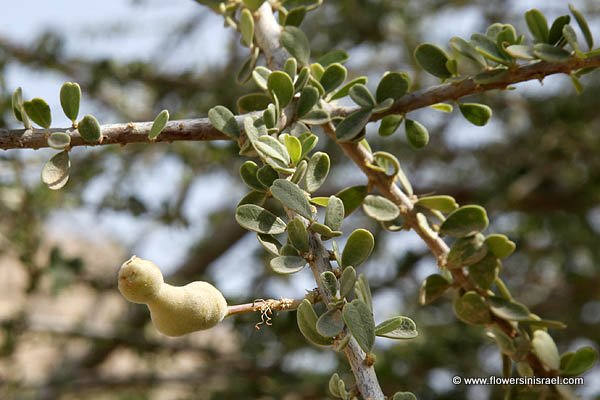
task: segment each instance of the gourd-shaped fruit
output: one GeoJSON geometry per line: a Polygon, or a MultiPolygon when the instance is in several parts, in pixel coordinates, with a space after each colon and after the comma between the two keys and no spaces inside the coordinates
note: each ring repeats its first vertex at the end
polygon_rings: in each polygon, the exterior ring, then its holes
{"type": "Polygon", "coordinates": [[[196,331],[209,329],[219,323],[228,314],[228,307],[226,301],[221,292],[209,283],[200,281],[193,282],[181,287],[172,286],[164,282],[163,276],[159,268],[150,261],[134,256],[121,266],[118,278],[118,288],[122,295],[131,302],[141,304],[146,304],[150,311],[152,321],[157,330],[168,336],[180,336],[196,331]]]}

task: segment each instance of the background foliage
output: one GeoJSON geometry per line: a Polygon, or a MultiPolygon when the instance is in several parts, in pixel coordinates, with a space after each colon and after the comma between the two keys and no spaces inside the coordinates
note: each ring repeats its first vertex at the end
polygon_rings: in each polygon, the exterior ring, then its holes
{"type": "MultiPolygon", "coordinates": [[[[244,190],[236,174],[241,163],[235,143],[176,143],[72,150],[74,167],[66,190],[51,193],[37,178],[47,152],[15,151],[0,153],[0,270],[1,278],[0,398],[268,398],[317,399],[340,359],[311,348],[297,330],[294,313],[279,313],[271,325],[256,332],[257,314],[233,318],[222,328],[185,339],[165,340],[148,328],[148,315],[144,307],[127,305],[116,295],[115,270],[130,252],[166,265],[175,284],[203,278],[216,283],[232,303],[268,297],[298,297],[313,284],[308,273],[284,279],[272,273],[254,239],[235,223],[232,210],[244,190]]],[[[385,141],[385,148],[400,158],[417,192],[453,195],[460,204],[479,203],[488,210],[493,231],[505,233],[518,244],[517,252],[504,263],[503,273],[516,297],[537,314],[566,322],[569,328],[553,333],[561,351],[600,343],[600,246],[600,184],[598,92],[600,81],[597,71],[584,78],[585,91],[578,97],[566,76],[547,78],[542,89],[537,82],[519,85],[519,91],[483,94],[475,99],[494,107],[493,122],[484,128],[471,127],[455,112],[451,119],[426,109],[419,116],[430,127],[431,143],[424,151],[413,151],[399,133],[385,141]]],[[[78,81],[89,101],[85,106],[104,122],[153,119],[157,112],[168,107],[172,119],[203,115],[217,103],[235,109],[236,98],[252,89],[252,82],[242,88],[233,81],[246,52],[238,38],[225,32],[205,8],[198,6],[176,22],[164,21],[169,30],[148,57],[137,59],[78,53],[78,35],[65,36],[53,28],[38,36],[19,41],[0,31],[0,126],[16,126],[10,111],[10,94],[20,84],[31,97],[38,95],[36,84],[45,80],[78,81]],[[186,45],[207,37],[214,41],[221,59],[207,59],[201,47],[188,52],[186,45]],[[26,82],[13,80],[15,70],[26,71],[26,82]]],[[[428,252],[411,233],[380,236],[375,253],[364,267],[383,317],[401,313],[417,321],[420,338],[404,343],[378,341],[376,370],[385,392],[410,388],[420,399],[501,398],[501,388],[451,386],[451,375],[476,376],[499,375],[501,370],[498,352],[480,329],[455,321],[448,298],[423,308],[416,303],[419,283],[437,268],[428,252]]],[[[412,50],[425,40],[444,45],[449,37],[484,30],[492,21],[506,21],[525,31],[524,5],[501,1],[352,1],[329,1],[302,24],[316,56],[336,47],[350,50],[350,73],[379,77],[384,70],[416,70],[412,50]]],[[[364,183],[364,176],[327,140],[321,140],[335,167],[321,192],[329,194],[353,183],[364,183]]],[[[101,22],[81,30],[96,41],[107,35],[117,42],[135,41],[141,25],[157,23],[153,20],[127,24],[101,22]]],[[[593,2],[577,2],[597,33],[599,6],[593,2]]],[[[567,11],[562,1],[534,5],[552,18],[567,11]]],[[[600,387],[591,382],[597,366],[580,392],[588,398],[600,398],[600,387]]],[[[379,229],[360,211],[347,224],[379,229]]],[[[430,75],[411,73],[415,88],[433,83],[430,75]]],[[[130,4],[132,12],[156,5],[148,0],[130,4]]]]}

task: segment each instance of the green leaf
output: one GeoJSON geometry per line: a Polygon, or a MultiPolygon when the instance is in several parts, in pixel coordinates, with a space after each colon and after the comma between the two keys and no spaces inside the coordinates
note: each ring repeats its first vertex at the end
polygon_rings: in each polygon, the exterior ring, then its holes
{"type": "Polygon", "coordinates": [[[497,68],[495,69],[486,71],[475,75],[473,79],[476,84],[482,85],[494,83],[501,81],[506,75],[509,69],[503,68],[497,68]]]}
{"type": "Polygon", "coordinates": [[[310,226],[310,229],[314,232],[320,234],[323,240],[327,240],[333,237],[337,237],[342,235],[342,231],[334,231],[326,225],[317,222],[313,222],[310,226]]]}
{"type": "Polygon", "coordinates": [[[281,162],[283,166],[289,165],[291,160],[286,148],[283,144],[273,137],[268,135],[264,135],[259,137],[257,141],[252,142],[252,144],[261,157],[268,161],[269,158],[277,160],[281,162]]]}
{"type": "Polygon", "coordinates": [[[378,195],[369,195],[365,197],[362,205],[365,213],[370,217],[378,221],[389,221],[393,220],[399,216],[400,212],[399,208],[392,202],[386,198],[378,195]]]}
{"type": "Polygon", "coordinates": [[[287,243],[281,247],[279,253],[280,256],[286,256],[295,257],[300,255],[299,251],[292,245],[288,243],[287,243]]]}
{"type": "Polygon", "coordinates": [[[256,175],[258,182],[264,186],[263,190],[271,186],[275,180],[279,178],[279,175],[275,169],[269,165],[264,165],[258,169],[256,175]]]}
{"type": "Polygon", "coordinates": [[[479,33],[475,33],[471,36],[471,40],[477,51],[484,57],[495,62],[499,63],[508,64],[512,63],[512,59],[508,56],[495,40],[491,39],[489,36],[480,34],[479,33]]]}
{"type": "Polygon", "coordinates": [[[376,89],[376,99],[378,103],[380,103],[389,98],[395,101],[406,94],[410,85],[410,79],[406,73],[388,72],[383,76],[376,89]]]}
{"type": "Polygon", "coordinates": [[[23,108],[26,113],[31,120],[40,126],[44,128],[49,129],[51,125],[51,112],[50,108],[47,103],[43,99],[39,98],[35,98],[30,101],[23,102],[23,108]]]}
{"type": "Polygon", "coordinates": [[[565,25],[562,32],[563,36],[567,42],[575,52],[577,55],[580,51],[577,36],[573,28],[569,25],[565,25]]]}
{"type": "Polygon", "coordinates": [[[438,210],[444,213],[448,213],[453,211],[458,208],[458,205],[453,197],[445,195],[436,195],[434,196],[428,196],[420,198],[415,204],[415,205],[423,207],[434,210],[438,210]]]}
{"type": "Polygon", "coordinates": [[[309,300],[304,299],[297,309],[297,323],[301,332],[307,340],[313,344],[320,346],[328,346],[332,344],[333,340],[322,335],[317,331],[316,326],[318,318],[309,300]]]}
{"type": "Polygon", "coordinates": [[[550,370],[558,370],[560,367],[560,358],[558,350],[554,341],[548,333],[542,330],[536,330],[533,334],[533,338],[531,342],[533,351],[537,356],[541,363],[550,370]]]}
{"type": "Polygon", "coordinates": [[[259,88],[263,90],[268,90],[267,84],[269,75],[271,74],[271,72],[268,68],[261,66],[257,66],[252,73],[252,75],[253,79],[259,88]]]}
{"type": "Polygon", "coordinates": [[[295,184],[284,179],[276,179],[270,189],[273,196],[288,208],[296,212],[300,215],[308,219],[312,219],[312,210],[308,199],[304,192],[295,184]]]}
{"type": "Polygon", "coordinates": [[[237,100],[237,104],[238,110],[240,114],[247,113],[254,111],[261,111],[267,108],[271,102],[271,98],[267,95],[263,93],[252,93],[242,96],[237,100]]]}
{"type": "Polygon", "coordinates": [[[384,117],[381,121],[380,127],[378,132],[380,136],[385,137],[389,136],[396,132],[396,131],[402,122],[404,118],[400,115],[389,115],[384,117]]]}
{"type": "Polygon", "coordinates": [[[263,234],[257,233],[257,239],[259,243],[266,251],[275,256],[278,256],[282,246],[280,242],[276,238],[271,235],[267,234],[263,234]]]}
{"type": "Polygon", "coordinates": [[[483,289],[490,289],[498,276],[500,264],[497,258],[493,254],[489,253],[486,256],[477,262],[469,266],[469,277],[477,286],[483,289]]]}
{"type": "Polygon", "coordinates": [[[375,327],[375,335],[392,339],[411,339],[418,336],[417,327],[413,320],[404,316],[398,316],[384,321],[375,327]]]}
{"type": "Polygon", "coordinates": [[[13,93],[12,98],[12,107],[13,113],[16,119],[24,123],[26,129],[31,129],[31,124],[28,117],[24,110],[22,96],[22,88],[18,87],[13,93]]]}
{"type": "Polygon", "coordinates": [[[489,323],[491,321],[491,317],[488,306],[482,296],[473,291],[470,291],[465,293],[462,297],[457,297],[453,304],[454,312],[458,318],[467,323],[476,325],[489,323]]]}
{"type": "Polygon", "coordinates": [[[256,47],[252,53],[246,59],[242,64],[238,72],[236,77],[236,81],[240,84],[244,84],[253,76],[253,72],[256,66],[257,59],[258,55],[258,48],[256,47]]]}
{"type": "Polygon", "coordinates": [[[294,86],[292,81],[289,75],[284,72],[280,71],[274,71],[269,75],[268,82],[268,88],[272,96],[276,96],[279,101],[281,109],[289,104],[293,97],[294,93],[294,86]]]}
{"type": "Polygon", "coordinates": [[[309,133],[305,135],[300,137],[300,139],[302,146],[302,157],[300,158],[303,158],[314,149],[318,142],[318,137],[311,133],[309,133]]]}
{"type": "Polygon", "coordinates": [[[243,0],[244,5],[249,9],[252,11],[256,11],[264,2],[264,0],[243,0]]]}
{"type": "Polygon", "coordinates": [[[336,63],[340,63],[342,64],[348,60],[349,56],[347,52],[343,50],[333,50],[320,57],[316,62],[320,64],[325,68],[332,64],[336,63]]]}
{"type": "Polygon", "coordinates": [[[52,148],[58,150],[63,150],[70,146],[71,139],[70,135],[64,132],[53,132],[48,139],[48,145],[52,148]]]}
{"type": "Polygon", "coordinates": [[[344,297],[351,293],[355,285],[357,277],[356,276],[356,270],[351,266],[344,269],[341,276],[340,281],[340,296],[344,297]]]}
{"type": "Polygon", "coordinates": [[[593,37],[590,30],[587,22],[584,15],[571,4],[569,4],[569,9],[575,18],[583,34],[590,51],[593,49],[593,43],[594,45],[593,37]]]}
{"type": "Polygon", "coordinates": [[[297,217],[288,223],[287,228],[289,240],[294,247],[303,253],[309,251],[309,238],[307,230],[305,224],[297,217]]]}
{"type": "Polygon", "coordinates": [[[329,113],[325,110],[321,109],[314,109],[308,113],[300,120],[303,122],[310,125],[322,125],[330,121],[330,117],[329,113]]]}
{"type": "Polygon", "coordinates": [[[160,112],[155,118],[152,125],[148,136],[150,140],[155,140],[160,134],[166,126],[169,120],[169,112],[165,109],[160,112]]]}
{"type": "Polygon", "coordinates": [[[499,347],[503,354],[506,354],[510,356],[514,355],[516,351],[516,348],[512,338],[502,331],[502,329],[496,326],[492,326],[487,328],[486,335],[494,339],[499,347]]]}
{"type": "Polygon", "coordinates": [[[271,269],[275,272],[279,274],[290,274],[298,272],[306,266],[307,262],[303,257],[290,255],[291,256],[281,256],[273,258],[270,262],[271,269]]]}
{"type": "Polygon", "coordinates": [[[292,26],[285,26],[281,35],[280,40],[281,44],[292,56],[296,58],[301,65],[305,65],[309,64],[310,52],[310,46],[307,38],[303,31],[296,27],[292,26]]]}
{"type": "Polygon", "coordinates": [[[263,121],[267,129],[271,129],[275,128],[277,131],[276,127],[278,122],[278,113],[277,106],[273,104],[269,104],[267,108],[267,109],[264,110],[262,115],[263,121]]]}
{"type": "Polygon", "coordinates": [[[295,92],[297,92],[304,88],[308,81],[309,81],[310,75],[310,70],[309,68],[305,66],[305,67],[301,68],[296,79],[294,84],[294,88],[295,92]]]}
{"type": "Polygon", "coordinates": [[[419,301],[421,305],[426,305],[431,303],[441,296],[447,289],[451,287],[451,282],[440,274],[434,274],[427,277],[422,284],[420,288],[419,295],[419,301]]]}
{"type": "Polygon", "coordinates": [[[511,56],[519,59],[528,60],[534,60],[535,56],[531,47],[524,45],[512,45],[505,48],[505,51],[511,56]]]}
{"type": "Polygon", "coordinates": [[[343,309],[343,319],[351,333],[359,345],[366,353],[370,353],[373,347],[375,340],[375,327],[372,313],[369,307],[363,302],[357,299],[356,299],[351,302],[346,304],[343,309]]]}
{"type": "Polygon", "coordinates": [[[251,47],[253,43],[254,31],[254,22],[252,14],[249,9],[242,9],[241,13],[239,25],[240,30],[242,43],[247,47],[251,47]]]}
{"type": "Polygon", "coordinates": [[[63,151],[56,154],[47,161],[42,169],[41,176],[42,182],[47,185],[50,190],[58,190],[65,186],[69,178],[70,161],[68,151],[63,151]]]}
{"type": "Polygon", "coordinates": [[[290,160],[293,165],[297,164],[300,160],[302,149],[301,144],[299,139],[294,136],[288,134],[280,135],[280,140],[283,136],[285,147],[287,151],[290,156],[290,160]]]}
{"type": "Polygon", "coordinates": [[[240,137],[240,132],[239,127],[234,115],[230,110],[223,106],[219,105],[210,109],[208,113],[208,117],[210,122],[213,127],[233,139],[236,139],[240,137]]]}
{"type": "Polygon", "coordinates": [[[363,272],[358,277],[358,278],[355,284],[355,297],[365,303],[369,308],[372,312],[372,297],[370,287],[367,279],[363,272]]]}
{"type": "Polygon", "coordinates": [[[298,66],[297,67],[297,62],[295,58],[291,57],[286,60],[286,61],[283,68],[284,72],[293,80],[291,81],[295,80],[298,66]]]}
{"type": "Polygon", "coordinates": [[[411,392],[397,392],[392,396],[391,400],[417,400],[417,397],[411,392]]]}
{"type": "Polygon", "coordinates": [[[90,115],[85,115],[78,123],[78,130],[82,138],[87,142],[92,143],[100,142],[102,137],[101,132],[101,127],[98,121],[94,116],[90,115]]]}
{"type": "Polygon", "coordinates": [[[283,233],[287,227],[284,221],[270,212],[259,206],[252,204],[240,205],[236,210],[235,219],[240,225],[246,229],[256,232],[266,234],[276,234],[283,233]]]}
{"type": "Polygon", "coordinates": [[[451,104],[445,103],[437,103],[432,105],[429,107],[435,110],[446,113],[450,113],[453,111],[453,107],[451,104]]]}
{"type": "Polygon", "coordinates": [[[531,320],[532,318],[531,314],[527,307],[521,303],[517,302],[513,300],[508,300],[497,296],[489,297],[490,305],[490,309],[492,313],[501,318],[512,321],[524,321],[531,320]]]}
{"type": "Polygon", "coordinates": [[[552,24],[549,32],[548,43],[552,45],[557,45],[563,38],[563,27],[568,24],[569,24],[570,20],[570,15],[563,15],[556,18],[552,24]]]}
{"type": "Polygon", "coordinates": [[[285,17],[284,25],[288,26],[292,26],[299,27],[306,15],[307,11],[306,7],[297,7],[290,10],[285,17]]]}
{"type": "Polygon", "coordinates": [[[563,49],[550,45],[543,43],[539,43],[534,46],[533,51],[534,55],[543,60],[548,62],[555,63],[560,63],[567,62],[571,57],[569,52],[563,49]]]}
{"type": "Polygon", "coordinates": [[[491,234],[485,239],[485,243],[490,251],[499,259],[505,258],[509,256],[514,252],[516,248],[516,244],[510,240],[507,236],[500,234],[491,234]]]}
{"type": "Polygon", "coordinates": [[[367,109],[361,109],[356,111],[345,118],[336,128],[336,137],[339,142],[348,142],[358,138],[371,117],[371,111],[367,109]]]}
{"type": "Polygon", "coordinates": [[[344,207],[345,213],[345,217],[349,216],[353,211],[360,207],[364,199],[368,194],[368,187],[364,185],[359,185],[346,188],[337,193],[336,196],[342,200],[344,207]]]}
{"type": "Polygon", "coordinates": [[[75,122],[78,116],[81,98],[81,90],[80,86],[76,83],[72,82],[65,82],[62,86],[60,90],[60,103],[64,113],[72,122],[75,122]]]}
{"type": "Polygon", "coordinates": [[[324,223],[333,230],[331,231],[336,231],[340,230],[344,217],[344,205],[341,199],[337,197],[332,195],[329,199],[326,210],[324,223]]]}
{"type": "Polygon", "coordinates": [[[446,66],[449,59],[448,55],[439,47],[429,43],[422,43],[415,50],[415,57],[418,63],[424,70],[437,77],[444,79],[450,78],[452,75],[446,66]]]}
{"type": "Polygon", "coordinates": [[[349,90],[355,85],[360,84],[365,85],[368,81],[367,77],[363,76],[354,79],[347,83],[334,93],[331,96],[330,100],[336,100],[344,97],[348,95],[349,94],[349,90]]]}
{"type": "Polygon", "coordinates": [[[525,13],[525,19],[528,27],[531,33],[537,42],[544,43],[548,43],[549,35],[548,23],[544,15],[540,11],[536,9],[532,9],[525,13]]]}
{"type": "Polygon", "coordinates": [[[459,37],[452,37],[449,42],[450,46],[457,52],[461,55],[465,57],[475,63],[478,68],[486,68],[487,64],[485,60],[481,54],[477,51],[474,45],[459,37]]]}
{"type": "Polygon", "coordinates": [[[297,184],[304,179],[306,173],[307,167],[308,164],[306,160],[301,160],[296,167],[296,169],[293,174],[291,178],[292,182],[297,184]]]}
{"type": "Polygon", "coordinates": [[[317,63],[314,63],[310,64],[311,75],[315,80],[317,82],[320,80],[323,75],[325,71],[324,67],[317,63]]]}
{"type": "Polygon", "coordinates": [[[318,333],[326,337],[332,337],[336,336],[341,333],[344,327],[344,321],[342,317],[342,312],[338,309],[331,309],[322,315],[318,320],[316,325],[316,329],[318,333]]]}
{"type": "Polygon", "coordinates": [[[375,99],[367,87],[363,84],[354,84],[349,90],[349,94],[353,101],[363,109],[371,110],[375,107],[376,103],[375,99]]]}
{"type": "Polygon", "coordinates": [[[454,237],[463,237],[468,236],[486,229],[489,223],[485,209],[476,205],[468,205],[459,208],[448,215],[446,219],[440,227],[439,233],[442,235],[446,235],[454,237]]]}
{"type": "Polygon", "coordinates": [[[322,86],[326,94],[332,91],[342,84],[345,80],[347,75],[347,69],[342,65],[338,63],[333,63],[326,68],[320,80],[322,86]]]}
{"type": "Polygon", "coordinates": [[[248,193],[239,201],[238,206],[249,204],[252,204],[260,206],[264,205],[266,198],[266,193],[263,191],[258,191],[254,190],[248,193]]]}
{"type": "Polygon", "coordinates": [[[335,275],[332,271],[326,271],[320,274],[320,278],[321,282],[326,290],[332,297],[336,297],[339,289],[339,285],[337,279],[335,275]]]}
{"type": "Polygon", "coordinates": [[[586,371],[592,368],[596,363],[598,358],[598,354],[594,348],[587,346],[589,347],[583,347],[579,349],[574,353],[567,353],[562,356],[560,362],[560,369],[562,374],[570,376],[576,376],[581,375],[586,371]]]}
{"type": "Polygon", "coordinates": [[[362,264],[370,255],[374,247],[374,237],[368,230],[362,229],[357,229],[352,232],[347,241],[341,256],[341,265],[344,267],[352,266],[356,268],[362,264]]]}
{"type": "Polygon", "coordinates": [[[330,392],[334,397],[338,398],[342,398],[340,394],[339,387],[339,383],[341,380],[338,374],[334,373],[331,377],[328,383],[328,387],[330,392]]]}
{"type": "Polygon", "coordinates": [[[492,111],[490,107],[486,105],[475,103],[460,103],[459,108],[462,114],[468,121],[477,126],[483,126],[487,124],[492,115],[492,111]]]}
{"type": "Polygon", "coordinates": [[[328,175],[330,168],[330,159],[327,153],[319,152],[315,152],[312,156],[309,161],[306,176],[305,175],[307,191],[311,193],[315,192],[318,188],[322,186],[328,175]]]}
{"type": "Polygon", "coordinates": [[[429,140],[429,134],[426,128],[421,124],[417,121],[405,119],[405,131],[407,139],[409,143],[414,149],[418,149],[422,148],[428,144],[429,140]]]}
{"type": "Polygon", "coordinates": [[[297,105],[296,114],[299,119],[300,119],[310,112],[317,103],[319,99],[319,92],[315,87],[307,86],[302,89],[297,105]]]}
{"type": "Polygon", "coordinates": [[[481,260],[487,254],[488,250],[484,244],[484,236],[478,232],[476,235],[460,238],[453,243],[447,256],[446,264],[449,269],[459,268],[473,264],[481,260]]]}

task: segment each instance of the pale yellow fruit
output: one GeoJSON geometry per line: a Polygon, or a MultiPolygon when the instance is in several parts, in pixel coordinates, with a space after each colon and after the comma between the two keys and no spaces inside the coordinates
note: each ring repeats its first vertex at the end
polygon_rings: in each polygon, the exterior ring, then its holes
{"type": "Polygon", "coordinates": [[[123,264],[119,272],[119,280],[118,287],[123,296],[130,301],[136,303],[147,304],[150,311],[153,323],[157,330],[168,336],[180,336],[196,331],[208,329],[219,323],[227,315],[228,309],[226,301],[222,294],[213,286],[206,282],[196,281],[182,287],[173,286],[165,283],[159,268],[154,263],[134,256],[123,264]]]}

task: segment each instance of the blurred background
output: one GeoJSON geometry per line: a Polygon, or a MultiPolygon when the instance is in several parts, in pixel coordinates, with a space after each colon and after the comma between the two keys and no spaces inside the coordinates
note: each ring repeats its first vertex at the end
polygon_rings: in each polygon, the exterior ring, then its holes
{"type": "MultiPolygon", "coordinates": [[[[132,254],[155,261],[175,284],[208,279],[223,291],[231,305],[260,298],[301,297],[315,285],[308,269],[290,277],[275,276],[253,234],[242,231],[233,218],[233,208],[246,191],[236,172],[243,161],[233,143],[172,143],[72,149],[71,179],[63,190],[53,193],[38,179],[42,166],[54,150],[13,150],[0,153],[0,399],[321,399],[333,371],[350,380],[349,366],[339,354],[309,346],[296,328],[295,313],[277,313],[271,326],[255,330],[259,315],[233,317],[214,329],[177,339],[164,338],[151,327],[146,306],[127,304],[116,291],[116,271],[132,254]]],[[[451,116],[428,109],[413,114],[431,130],[431,144],[418,152],[408,147],[402,131],[382,140],[373,129],[367,134],[373,148],[396,153],[418,193],[452,194],[461,204],[477,203],[487,207],[492,231],[507,234],[519,247],[505,263],[502,273],[516,297],[542,317],[567,322],[567,329],[553,332],[561,352],[588,345],[600,348],[600,171],[600,72],[584,76],[585,91],[578,96],[565,75],[517,85],[517,91],[491,92],[468,99],[492,105],[495,116],[485,128],[468,125],[456,110],[451,116]]],[[[235,84],[236,72],[247,53],[235,33],[224,28],[221,19],[193,1],[109,0],[101,2],[22,0],[0,6],[0,127],[19,127],[10,110],[10,96],[21,85],[25,98],[42,97],[52,106],[55,127],[70,126],[60,110],[58,93],[63,81],[78,81],[84,92],[81,114],[92,113],[103,123],[152,120],[158,111],[167,107],[172,119],[203,116],[217,103],[235,110],[235,99],[256,87],[235,84]]],[[[376,252],[362,268],[373,286],[377,322],[400,313],[416,320],[420,337],[407,343],[378,338],[376,346],[378,376],[385,392],[413,390],[420,399],[502,399],[501,387],[451,385],[452,375],[475,377],[501,374],[501,358],[494,344],[478,329],[455,320],[449,295],[426,307],[418,306],[418,288],[423,279],[436,271],[436,263],[414,233],[385,233],[359,210],[345,224],[345,230],[366,225],[377,237],[376,252]]],[[[386,70],[408,71],[415,89],[437,83],[432,77],[417,70],[411,53],[417,44],[426,40],[445,47],[449,38],[484,31],[491,22],[506,22],[525,32],[524,11],[537,6],[551,19],[569,12],[565,1],[440,0],[327,0],[322,8],[308,15],[302,26],[311,41],[314,57],[338,47],[350,51],[350,76],[368,75],[372,89],[386,70]]],[[[367,183],[361,172],[323,134],[318,147],[331,153],[334,168],[318,195],[329,195],[348,185],[367,183]]],[[[594,0],[572,2],[585,13],[598,42],[600,4],[594,0]]],[[[583,398],[600,399],[599,366],[586,375],[586,385],[576,389],[583,398]]]]}

